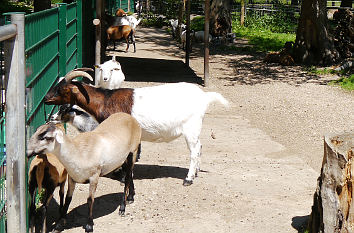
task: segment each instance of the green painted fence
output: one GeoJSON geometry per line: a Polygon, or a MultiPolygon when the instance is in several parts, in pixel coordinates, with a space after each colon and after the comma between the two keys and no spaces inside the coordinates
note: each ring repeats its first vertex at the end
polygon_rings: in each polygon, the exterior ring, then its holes
{"type": "Polygon", "coordinates": [[[26,100],[27,110],[26,114],[27,130],[27,138],[30,137],[38,126],[44,123],[53,106],[46,106],[44,103],[44,97],[51,87],[55,84],[59,77],[63,76],[69,71],[77,67],[82,67],[82,43],[81,14],[82,10],[81,1],[70,4],[62,4],[58,7],[25,16],[25,43],[26,65],[26,100]]]}
{"type": "MultiPolygon", "coordinates": [[[[82,67],[83,62],[83,44],[87,51],[84,54],[92,54],[89,50],[94,50],[93,37],[92,40],[88,39],[83,43],[83,30],[86,36],[93,35],[94,26],[86,23],[86,28],[82,28],[83,22],[92,22],[94,6],[93,4],[94,0],[90,0],[85,1],[84,8],[89,10],[89,12],[84,12],[86,19],[83,20],[83,0],[76,0],[78,1],[70,4],[61,4],[57,7],[43,11],[26,15],[25,18],[25,45],[26,67],[26,123],[27,127],[26,135],[27,139],[33,134],[37,127],[45,122],[49,113],[55,107],[44,105],[44,98],[49,89],[56,84],[59,77],[63,76],[69,71],[78,67],[82,67]]],[[[5,103],[5,88],[3,84],[4,73],[4,55],[2,47],[4,43],[0,43],[0,139],[0,233],[6,232],[6,162],[5,131],[5,113],[3,107],[5,103]]],[[[90,65],[91,60],[86,58],[85,65],[90,65]]]]}
{"type": "Polygon", "coordinates": [[[123,9],[126,12],[135,12],[134,1],[135,0],[107,0],[105,1],[106,5],[106,7],[105,5],[107,12],[111,15],[115,15],[116,10],[119,8],[123,9]]]}

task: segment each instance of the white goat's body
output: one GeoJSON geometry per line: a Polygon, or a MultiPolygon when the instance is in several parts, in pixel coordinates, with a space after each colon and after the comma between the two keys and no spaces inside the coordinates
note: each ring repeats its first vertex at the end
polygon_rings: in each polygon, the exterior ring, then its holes
{"type": "Polygon", "coordinates": [[[201,144],[199,140],[199,136],[201,131],[203,118],[209,104],[216,101],[228,106],[228,102],[219,93],[213,92],[205,92],[195,85],[186,83],[176,83],[150,87],[138,88],[134,90],[134,103],[132,109],[132,115],[138,122],[142,130],[142,141],[159,142],[168,142],[173,140],[182,135],[185,137],[188,147],[191,152],[191,165],[186,180],[191,182],[199,169],[200,163],[200,150],[201,144]]]}
{"type": "Polygon", "coordinates": [[[81,132],[86,132],[91,131],[96,128],[99,124],[95,118],[85,111],[78,106],[76,105],[71,106],[69,105],[62,105],[57,113],[53,114],[51,118],[51,121],[56,121],[65,123],[69,123],[72,125],[81,132]]]}
{"type": "Polygon", "coordinates": [[[111,90],[120,88],[120,87],[122,83],[125,79],[125,75],[122,71],[120,63],[115,60],[114,56],[113,59],[107,61],[100,65],[99,66],[99,74],[98,87],[111,90]]]}
{"type": "Polygon", "coordinates": [[[129,25],[133,29],[135,30],[139,23],[140,23],[141,19],[137,19],[133,16],[129,16],[117,17],[118,16],[114,17],[114,22],[112,26],[118,26],[129,25]]]}
{"type": "MultiPolygon", "coordinates": [[[[194,33],[194,38],[195,42],[204,42],[204,31],[198,31],[194,33]]],[[[212,37],[209,33],[208,40],[210,43],[212,39],[212,37]]]]}

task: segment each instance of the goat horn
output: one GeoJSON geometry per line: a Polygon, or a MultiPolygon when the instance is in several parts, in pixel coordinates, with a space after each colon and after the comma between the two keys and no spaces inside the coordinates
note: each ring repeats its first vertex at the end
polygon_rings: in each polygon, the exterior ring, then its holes
{"type": "Polygon", "coordinates": [[[76,69],[75,69],[71,71],[65,75],[65,80],[66,82],[70,82],[72,80],[77,77],[81,77],[79,76],[85,77],[92,81],[93,81],[93,79],[91,75],[84,71],[93,71],[93,69],[89,68],[78,68],[76,69]]]}

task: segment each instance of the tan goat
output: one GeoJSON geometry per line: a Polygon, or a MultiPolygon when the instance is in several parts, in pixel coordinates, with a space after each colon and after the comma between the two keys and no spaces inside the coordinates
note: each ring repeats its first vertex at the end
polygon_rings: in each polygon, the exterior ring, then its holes
{"type": "MultiPolygon", "coordinates": [[[[124,192],[124,197],[119,210],[120,215],[124,215],[125,211],[126,201],[129,200],[128,194],[134,196],[134,188],[132,171],[136,157],[141,138],[141,130],[137,121],[131,115],[124,113],[114,113],[92,131],[79,134],[75,137],[71,138],[65,135],[64,130],[58,127],[53,123],[50,123],[40,126],[32,136],[28,143],[27,152],[29,156],[33,154],[52,153],[56,155],[59,160],[66,168],[69,176],[69,180],[75,188],[75,183],[90,183],[88,200],[89,212],[88,222],[84,227],[87,232],[93,232],[93,218],[92,213],[93,209],[94,197],[99,177],[104,176],[120,167],[124,164],[123,169],[126,173],[124,192]]],[[[69,195],[72,196],[74,189],[73,187],[69,195]]],[[[69,202],[64,204],[69,207],[69,202]]]]}
{"type": "Polygon", "coordinates": [[[129,46],[129,38],[134,47],[134,53],[136,52],[135,39],[135,35],[134,29],[133,29],[128,25],[124,25],[122,26],[112,26],[108,28],[106,32],[108,41],[113,41],[113,50],[115,50],[115,41],[119,40],[123,38],[124,38],[127,44],[127,47],[125,52],[128,52],[129,46]]]}

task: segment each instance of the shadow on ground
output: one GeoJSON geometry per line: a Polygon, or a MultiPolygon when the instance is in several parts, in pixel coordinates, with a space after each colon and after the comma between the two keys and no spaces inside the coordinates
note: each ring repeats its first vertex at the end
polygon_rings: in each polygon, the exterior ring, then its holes
{"type": "MultiPolygon", "coordinates": [[[[113,193],[100,196],[95,198],[93,208],[93,218],[95,219],[104,216],[108,215],[116,210],[120,205],[122,201],[123,197],[123,191],[118,193],[113,193]]],[[[59,229],[62,230],[69,229],[79,227],[83,227],[87,222],[89,213],[88,212],[88,207],[87,203],[83,203],[72,210],[68,213],[66,223],[64,227],[59,229]]],[[[48,209],[48,222],[47,220],[49,230],[53,230],[54,224],[59,218],[58,209],[59,211],[59,205],[53,198],[48,209]]],[[[117,184],[117,191],[122,191],[123,187],[117,184]]],[[[117,218],[120,217],[117,211],[117,218]]]]}
{"type": "Polygon", "coordinates": [[[148,179],[165,178],[174,178],[183,180],[186,176],[188,172],[188,169],[174,166],[164,166],[156,165],[140,164],[136,164],[134,167],[134,180],[148,179]]]}
{"type": "Polygon", "coordinates": [[[291,224],[294,229],[295,229],[300,233],[301,233],[305,232],[310,216],[308,215],[304,216],[296,216],[292,218],[292,224],[291,224]]]}
{"type": "Polygon", "coordinates": [[[120,63],[124,72],[126,81],[134,81],[157,82],[164,82],[168,83],[177,82],[185,82],[202,84],[202,78],[197,76],[191,68],[186,66],[184,62],[179,60],[170,60],[158,59],[146,58],[124,57],[117,57],[117,59],[120,63]]]}

